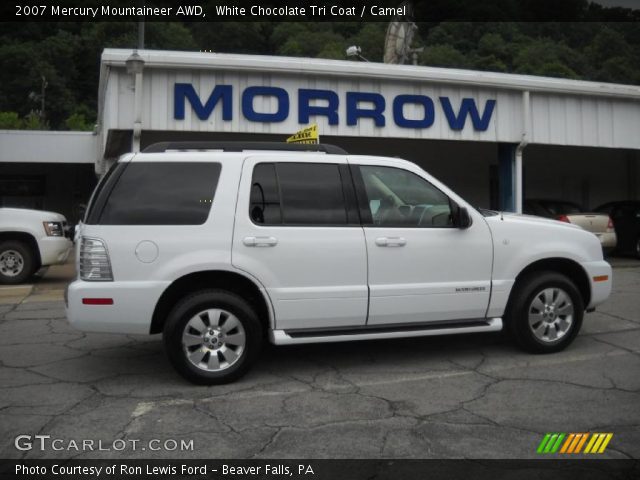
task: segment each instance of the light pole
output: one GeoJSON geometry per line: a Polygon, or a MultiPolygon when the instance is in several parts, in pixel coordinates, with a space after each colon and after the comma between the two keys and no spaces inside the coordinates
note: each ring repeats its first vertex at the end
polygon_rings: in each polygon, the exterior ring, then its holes
{"type": "Polygon", "coordinates": [[[135,48],[133,52],[125,62],[127,73],[133,75],[135,80],[134,85],[134,115],[133,134],[132,149],[134,153],[140,152],[140,142],[142,126],[142,98],[143,94],[142,90],[143,86],[142,76],[144,67],[144,61],[137,51],[135,48]]]}

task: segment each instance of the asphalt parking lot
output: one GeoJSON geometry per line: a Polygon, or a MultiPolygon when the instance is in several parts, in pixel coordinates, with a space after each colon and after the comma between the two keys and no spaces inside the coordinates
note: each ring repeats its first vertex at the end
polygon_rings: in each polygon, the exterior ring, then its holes
{"type": "Polygon", "coordinates": [[[640,262],[614,259],[614,293],[607,303],[586,318],[582,333],[568,350],[555,355],[535,356],[520,352],[499,334],[458,336],[342,344],[267,348],[255,369],[235,385],[199,387],[186,383],[172,370],[163,353],[159,337],[83,334],[66,325],[61,291],[73,272],[72,265],[53,268],[32,286],[0,288],[0,438],[0,458],[532,458],[541,458],[535,450],[546,432],[612,432],[613,438],[600,458],[640,458],[640,262]],[[14,447],[15,436],[40,434],[63,440],[56,446],[21,451],[14,447]],[[192,442],[192,450],[149,450],[153,438],[157,449],[170,440],[192,442]],[[72,446],[85,440],[94,440],[94,451],[79,451],[72,446]],[[127,440],[125,450],[114,449],[114,439],[127,440]]]}

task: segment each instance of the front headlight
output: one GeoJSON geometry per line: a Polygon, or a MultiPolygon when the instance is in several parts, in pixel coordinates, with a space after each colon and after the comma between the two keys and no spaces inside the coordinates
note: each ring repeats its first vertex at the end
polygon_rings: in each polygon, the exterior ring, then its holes
{"type": "Polygon", "coordinates": [[[61,222],[43,222],[43,224],[45,231],[48,236],[64,236],[64,232],[63,227],[61,222]]]}

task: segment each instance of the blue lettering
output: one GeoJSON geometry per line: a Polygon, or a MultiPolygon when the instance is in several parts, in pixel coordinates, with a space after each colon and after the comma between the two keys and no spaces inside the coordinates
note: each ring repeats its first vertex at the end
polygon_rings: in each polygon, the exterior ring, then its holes
{"type": "Polygon", "coordinates": [[[431,98],[423,95],[398,95],[393,102],[393,111],[394,121],[399,127],[408,128],[428,128],[433,125],[435,117],[434,104],[431,98]],[[421,119],[408,119],[404,117],[403,106],[408,103],[419,104],[423,106],[424,110],[424,117],[421,119]]]}
{"type": "Polygon", "coordinates": [[[298,89],[298,123],[303,124],[308,124],[310,116],[324,116],[328,118],[329,125],[337,125],[339,122],[339,117],[337,112],[339,104],[339,97],[335,92],[327,90],[298,89]],[[327,101],[327,106],[313,106],[309,104],[312,99],[318,99],[327,101]]]}
{"type": "MultiPolygon", "coordinates": [[[[187,100],[196,116],[201,120],[207,120],[217,107],[221,111],[221,116],[224,121],[231,121],[233,117],[233,85],[215,85],[204,105],[192,84],[184,83],[174,83],[174,119],[185,120],[187,100]]],[[[241,96],[241,111],[247,121],[271,123],[286,121],[290,112],[290,100],[288,92],[283,88],[267,86],[253,86],[245,88],[241,96]],[[255,110],[253,100],[257,97],[274,97],[278,107],[275,112],[260,112],[255,110]]],[[[394,123],[401,128],[423,129],[430,128],[435,122],[435,108],[433,99],[426,95],[402,94],[394,97],[392,109],[394,123]],[[407,104],[416,106],[418,113],[420,105],[424,110],[424,114],[414,118],[405,118],[404,109],[407,104]]],[[[330,90],[298,89],[298,124],[308,124],[312,117],[325,117],[329,125],[339,125],[339,114],[340,98],[336,92],[330,90]],[[317,105],[311,103],[322,103],[317,105]]],[[[474,98],[462,98],[459,109],[455,110],[449,97],[441,96],[439,100],[449,126],[453,130],[458,131],[463,130],[469,116],[475,131],[484,131],[488,129],[496,104],[496,99],[487,99],[481,113],[474,98]]],[[[346,92],[346,125],[351,126],[357,125],[361,118],[372,119],[376,127],[385,127],[385,115],[386,101],[382,94],[371,92],[346,92]]]]}
{"type": "Polygon", "coordinates": [[[372,118],[374,121],[376,126],[381,127],[385,126],[385,119],[383,114],[385,107],[385,100],[382,95],[375,93],[353,92],[347,92],[346,97],[347,125],[356,125],[359,118],[372,118]],[[372,109],[364,109],[359,107],[359,102],[370,102],[374,105],[372,109]]]}
{"type": "Polygon", "coordinates": [[[210,116],[218,102],[222,99],[222,119],[227,121],[232,119],[232,85],[217,85],[213,90],[205,105],[202,104],[199,97],[192,84],[178,83],[174,84],[174,118],[180,120],[185,119],[185,99],[188,100],[197,116],[201,120],[207,120],[210,116]]]}
{"type": "Polygon", "coordinates": [[[452,130],[462,130],[465,125],[467,115],[471,116],[473,126],[476,131],[487,131],[496,102],[492,99],[486,101],[485,108],[481,117],[478,111],[474,99],[470,98],[464,98],[461,103],[460,109],[457,116],[455,113],[448,97],[440,97],[441,104],[449,125],[452,130]]]}
{"type": "Polygon", "coordinates": [[[255,87],[249,87],[245,89],[242,95],[242,111],[245,118],[250,121],[259,122],[282,122],[289,116],[289,98],[288,94],[284,89],[277,87],[271,87],[257,86],[255,87]],[[278,108],[276,112],[272,113],[262,113],[254,111],[253,101],[256,96],[273,96],[277,98],[278,108]]]}

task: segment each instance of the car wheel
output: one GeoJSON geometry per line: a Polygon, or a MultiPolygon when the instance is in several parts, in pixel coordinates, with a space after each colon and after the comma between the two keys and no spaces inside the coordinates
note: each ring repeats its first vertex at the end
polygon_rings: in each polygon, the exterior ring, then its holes
{"type": "Polygon", "coordinates": [[[258,355],[262,342],[262,328],[257,315],[249,303],[234,293],[221,290],[204,290],[188,296],[181,300],[169,314],[163,333],[165,349],[172,365],[182,376],[193,383],[211,385],[231,382],[244,375],[258,355]]]}
{"type": "Polygon", "coordinates": [[[17,284],[25,281],[35,272],[35,262],[34,255],[30,247],[21,241],[11,240],[0,243],[0,284],[17,284]]]}
{"type": "Polygon", "coordinates": [[[584,313],[584,306],[581,294],[573,282],[564,275],[553,272],[536,272],[519,281],[507,308],[506,322],[511,334],[519,346],[528,351],[535,353],[551,353],[563,350],[572,342],[580,330],[584,313]]]}
{"type": "Polygon", "coordinates": [[[639,236],[636,242],[635,249],[635,254],[637,259],[640,259],[640,238],[639,236]]]}

